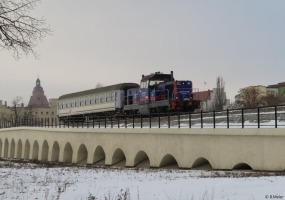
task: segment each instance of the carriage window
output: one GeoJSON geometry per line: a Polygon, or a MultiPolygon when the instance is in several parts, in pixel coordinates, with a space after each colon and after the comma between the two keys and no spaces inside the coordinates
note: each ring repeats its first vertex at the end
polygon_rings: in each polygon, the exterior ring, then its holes
{"type": "Polygon", "coordinates": [[[78,107],[79,105],[80,100],[81,99],[77,98],[75,100],[75,107],[78,107]]]}
{"type": "Polygon", "coordinates": [[[111,92],[109,93],[107,93],[106,96],[106,101],[108,102],[112,102],[113,100],[113,93],[111,92]]]}
{"type": "Polygon", "coordinates": [[[84,106],[84,97],[83,97],[81,98],[80,99],[80,106],[84,106]]]}
{"type": "Polygon", "coordinates": [[[63,105],[61,101],[59,102],[58,103],[58,108],[61,109],[63,108],[63,105]]]}
{"type": "Polygon", "coordinates": [[[93,94],[90,99],[90,105],[93,105],[94,103],[95,96],[93,94]]]}
{"type": "Polygon", "coordinates": [[[90,101],[90,96],[87,96],[85,99],[85,105],[89,105],[90,101]]]}
{"type": "Polygon", "coordinates": [[[74,107],[75,103],[74,105],[74,99],[70,100],[71,102],[71,107],[74,107]]]}
{"type": "Polygon", "coordinates": [[[100,101],[101,103],[105,103],[106,99],[106,97],[105,93],[101,93],[103,94],[100,94],[100,101]]]}
{"type": "Polygon", "coordinates": [[[99,95],[95,95],[95,104],[99,104],[100,103],[100,99],[99,95]]]}

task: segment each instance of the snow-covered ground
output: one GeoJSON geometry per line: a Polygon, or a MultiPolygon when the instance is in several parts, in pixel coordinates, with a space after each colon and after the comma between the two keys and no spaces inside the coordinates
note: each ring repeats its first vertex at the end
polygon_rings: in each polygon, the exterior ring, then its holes
{"type": "Polygon", "coordinates": [[[120,199],[149,200],[188,200],[237,199],[248,200],[273,199],[285,199],[285,173],[273,173],[242,171],[212,171],[190,170],[156,169],[125,169],[105,168],[65,167],[48,167],[41,165],[17,163],[12,163],[0,161],[0,199],[18,199],[22,200],[39,199],[49,199],[83,200],[87,199],[116,200],[120,199]]]}

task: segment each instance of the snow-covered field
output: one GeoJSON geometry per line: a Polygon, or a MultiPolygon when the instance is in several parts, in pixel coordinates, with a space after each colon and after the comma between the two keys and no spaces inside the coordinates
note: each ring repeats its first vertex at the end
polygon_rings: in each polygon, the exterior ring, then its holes
{"type": "Polygon", "coordinates": [[[110,200],[126,199],[143,200],[191,200],[234,199],[251,200],[268,199],[285,199],[285,173],[273,173],[242,171],[214,171],[159,169],[125,169],[105,168],[65,167],[49,167],[38,164],[11,163],[7,161],[0,161],[0,199],[19,199],[23,200],[38,199],[44,199],[89,200],[93,199],[110,200]]]}

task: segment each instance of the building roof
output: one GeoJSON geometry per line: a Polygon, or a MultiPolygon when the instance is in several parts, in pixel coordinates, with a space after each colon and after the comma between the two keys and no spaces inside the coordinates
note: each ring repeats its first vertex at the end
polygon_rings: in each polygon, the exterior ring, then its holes
{"type": "Polygon", "coordinates": [[[202,91],[193,93],[193,99],[197,100],[206,101],[211,99],[211,91],[209,90],[205,91],[202,91]]]}
{"type": "Polygon", "coordinates": [[[28,104],[28,107],[35,108],[48,108],[50,107],[46,96],[44,95],[44,91],[41,85],[39,77],[36,81],[36,85],[33,90],[32,97],[31,95],[30,100],[28,104]]]}

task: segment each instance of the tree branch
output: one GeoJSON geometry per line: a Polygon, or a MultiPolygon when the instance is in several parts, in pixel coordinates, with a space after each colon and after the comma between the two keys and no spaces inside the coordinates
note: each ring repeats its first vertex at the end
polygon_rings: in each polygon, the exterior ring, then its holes
{"type": "Polygon", "coordinates": [[[34,49],[38,41],[42,39],[47,35],[51,34],[51,30],[46,24],[45,19],[41,18],[40,19],[33,17],[29,14],[40,0],[0,0],[0,49],[8,50],[14,52],[14,56],[18,59],[22,53],[27,54],[32,53],[36,57],[37,57],[34,49]]]}

